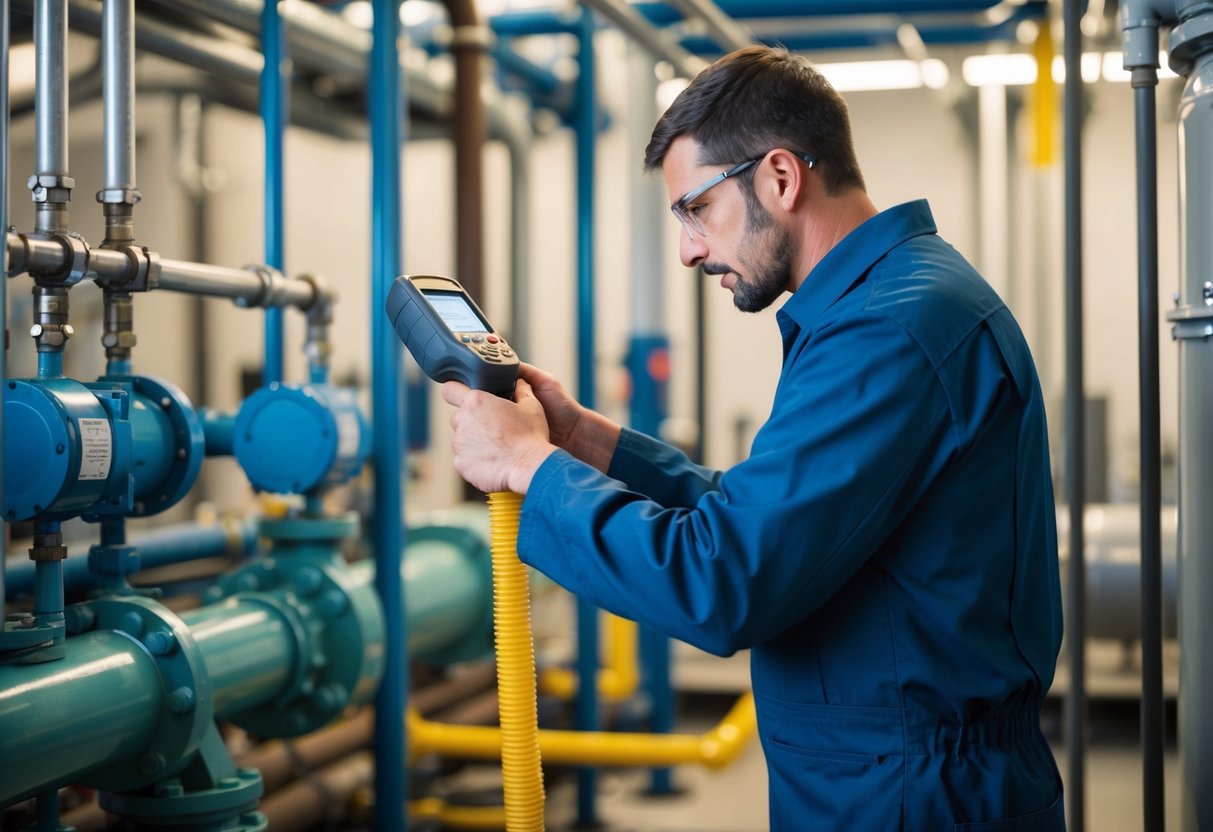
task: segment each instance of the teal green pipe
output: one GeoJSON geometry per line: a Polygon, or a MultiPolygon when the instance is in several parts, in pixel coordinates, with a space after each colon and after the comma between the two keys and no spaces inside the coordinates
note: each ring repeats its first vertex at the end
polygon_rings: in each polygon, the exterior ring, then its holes
{"type": "MultiPolygon", "coordinates": [[[[150,745],[166,698],[157,668],[147,650],[124,633],[98,629],[68,638],[66,659],[35,665],[0,665],[0,806],[81,779],[103,767],[137,759],[150,745]]],[[[491,647],[491,575],[486,542],[466,529],[429,527],[413,531],[401,570],[411,656],[422,661],[445,662],[485,655],[491,647]]],[[[308,621],[292,617],[272,594],[241,594],[183,614],[209,680],[215,715],[224,719],[276,701],[306,667],[296,633],[309,633],[308,621]]],[[[350,585],[372,579],[375,565],[366,560],[350,567],[350,585]]]]}
{"type": "Polygon", "coordinates": [[[182,617],[202,654],[205,666],[211,679],[215,717],[222,718],[243,711],[272,699],[286,686],[296,665],[298,651],[294,636],[284,616],[268,604],[257,603],[241,596],[235,596],[222,602],[184,613],[182,617]]]}
{"type": "Polygon", "coordinates": [[[132,759],[150,745],[160,718],[163,693],[158,672],[151,656],[136,641],[117,631],[102,630],[69,638],[66,657],[51,663],[0,666],[0,806],[46,790],[50,786],[76,781],[106,761],[132,759]]]}

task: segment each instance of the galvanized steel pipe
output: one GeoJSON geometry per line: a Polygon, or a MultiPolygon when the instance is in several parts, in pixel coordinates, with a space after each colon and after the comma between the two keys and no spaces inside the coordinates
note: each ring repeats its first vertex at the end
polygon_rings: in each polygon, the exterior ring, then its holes
{"type": "Polygon", "coordinates": [[[135,115],[134,52],[134,0],[104,0],[102,22],[104,159],[103,193],[98,196],[101,202],[124,202],[123,192],[135,190],[135,146],[134,129],[135,115]]]}
{"type": "Polygon", "coordinates": [[[35,171],[38,176],[66,176],[69,170],[67,141],[68,121],[68,80],[66,68],[67,16],[67,0],[36,0],[34,11],[36,62],[35,171]]]}

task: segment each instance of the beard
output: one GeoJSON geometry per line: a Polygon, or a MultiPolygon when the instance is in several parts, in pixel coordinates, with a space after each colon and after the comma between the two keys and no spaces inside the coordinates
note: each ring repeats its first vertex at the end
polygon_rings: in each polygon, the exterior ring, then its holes
{"type": "Polygon", "coordinates": [[[731,272],[736,275],[733,291],[734,306],[743,312],[756,313],[768,307],[784,293],[790,281],[794,247],[792,233],[775,223],[770,215],[756,200],[747,200],[745,231],[738,247],[737,260],[752,277],[744,278],[737,269],[725,264],[705,263],[702,267],[707,274],[723,274],[731,272]]]}

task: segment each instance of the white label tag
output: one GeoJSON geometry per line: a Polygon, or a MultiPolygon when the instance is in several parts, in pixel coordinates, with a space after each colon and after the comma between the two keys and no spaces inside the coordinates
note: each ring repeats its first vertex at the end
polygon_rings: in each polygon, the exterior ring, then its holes
{"type": "Polygon", "coordinates": [[[113,448],[111,426],[108,419],[98,418],[82,418],[78,422],[80,428],[82,455],[78,480],[104,480],[108,478],[112,462],[113,448]]]}
{"type": "Polygon", "coordinates": [[[347,458],[356,454],[359,448],[361,436],[359,421],[355,414],[344,410],[336,416],[337,422],[338,441],[337,454],[338,458],[347,458]]]}

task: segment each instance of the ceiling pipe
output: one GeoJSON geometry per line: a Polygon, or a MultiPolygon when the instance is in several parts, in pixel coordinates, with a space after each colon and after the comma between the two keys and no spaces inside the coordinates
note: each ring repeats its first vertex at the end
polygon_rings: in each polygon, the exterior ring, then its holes
{"type": "Polygon", "coordinates": [[[693,78],[706,66],[705,62],[694,56],[646,20],[636,11],[635,7],[621,0],[584,0],[584,4],[596,10],[658,59],[669,62],[680,77],[693,78]]]}
{"type": "Polygon", "coordinates": [[[688,20],[699,20],[705,25],[712,38],[728,51],[734,51],[753,44],[754,40],[753,34],[743,25],[738,23],[723,12],[713,0],[667,0],[688,20]]]}

